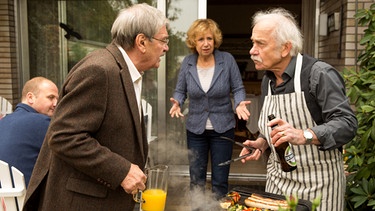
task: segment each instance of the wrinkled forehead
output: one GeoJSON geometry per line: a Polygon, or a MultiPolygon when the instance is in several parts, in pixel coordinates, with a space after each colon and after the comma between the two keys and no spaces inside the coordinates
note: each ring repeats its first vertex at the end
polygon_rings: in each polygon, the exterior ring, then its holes
{"type": "Polygon", "coordinates": [[[195,35],[195,38],[203,37],[208,35],[213,36],[213,34],[210,29],[203,29],[205,30],[196,31],[194,35],[195,35]]]}
{"type": "Polygon", "coordinates": [[[161,27],[155,35],[169,36],[168,35],[167,26],[165,25],[161,27]]]}
{"type": "Polygon", "coordinates": [[[275,23],[271,22],[264,21],[260,21],[253,27],[252,32],[251,39],[269,39],[273,37],[276,29],[275,23]]]}
{"type": "Polygon", "coordinates": [[[276,28],[276,22],[275,22],[270,19],[266,19],[262,20],[256,23],[253,28],[253,31],[262,31],[266,32],[270,33],[268,32],[273,32],[276,28]]]}

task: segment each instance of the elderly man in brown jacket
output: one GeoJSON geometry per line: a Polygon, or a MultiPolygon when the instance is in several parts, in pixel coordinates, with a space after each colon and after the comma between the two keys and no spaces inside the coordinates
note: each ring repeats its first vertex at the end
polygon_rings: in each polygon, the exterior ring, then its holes
{"type": "Polygon", "coordinates": [[[146,177],[142,170],[145,166],[148,148],[140,103],[142,74],[146,70],[159,67],[160,58],[168,49],[168,21],[160,10],[145,4],[137,4],[120,12],[111,29],[113,41],[107,48],[95,51],[84,58],[71,70],[62,88],[60,99],[33,172],[26,196],[24,210],[116,210],[129,211],[134,209],[134,202],[131,195],[145,188],[146,177]]]}

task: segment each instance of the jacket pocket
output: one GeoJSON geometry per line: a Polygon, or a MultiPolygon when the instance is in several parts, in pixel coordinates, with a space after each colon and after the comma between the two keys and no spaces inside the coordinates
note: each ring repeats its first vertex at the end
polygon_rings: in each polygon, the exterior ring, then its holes
{"type": "Polygon", "coordinates": [[[67,182],[66,187],[67,190],[82,194],[100,198],[104,198],[107,196],[108,190],[106,187],[99,184],[96,184],[92,182],[80,179],[74,178],[69,178],[67,182]]]}

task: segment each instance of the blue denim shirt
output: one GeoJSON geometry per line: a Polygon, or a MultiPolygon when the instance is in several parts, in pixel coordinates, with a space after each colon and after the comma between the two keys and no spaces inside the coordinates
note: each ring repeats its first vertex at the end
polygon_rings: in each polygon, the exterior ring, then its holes
{"type": "Polygon", "coordinates": [[[215,66],[213,78],[209,89],[206,94],[202,89],[197,72],[197,62],[198,54],[192,54],[185,57],[181,65],[180,71],[177,82],[175,92],[173,97],[180,103],[181,110],[186,99],[189,98],[189,111],[186,123],[186,129],[193,133],[200,134],[204,132],[207,120],[209,118],[216,132],[222,133],[235,127],[234,111],[232,106],[231,93],[233,94],[234,106],[237,107],[240,102],[245,100],[246,94],[241,75],[237,64],[233,56],[229,53],[216,50],[214,51],[215,61],[215,66]]]}

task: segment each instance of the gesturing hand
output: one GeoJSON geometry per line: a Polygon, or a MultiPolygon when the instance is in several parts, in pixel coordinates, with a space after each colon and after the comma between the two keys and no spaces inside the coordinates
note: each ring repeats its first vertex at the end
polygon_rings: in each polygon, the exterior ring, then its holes
{"type": "Polygon", "coordinates": [[[236,108],[236,113],[239,119],[248,120],[250,115],[250,113],[247,108],[247,105],[251,103],[251,101],[241,101],[239,105],[236,108]]]}
{"type": "Polygon", "coordinates": [[[180,116],[183,117],[185,116],[181,113],[181,109],[178,101],[173,98],[170,98],[170,100],[172,103],[173,104],[169,112],[169,113],[173,119],[174,116],[176,116],[178,119],[180,116]]]}

